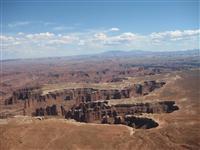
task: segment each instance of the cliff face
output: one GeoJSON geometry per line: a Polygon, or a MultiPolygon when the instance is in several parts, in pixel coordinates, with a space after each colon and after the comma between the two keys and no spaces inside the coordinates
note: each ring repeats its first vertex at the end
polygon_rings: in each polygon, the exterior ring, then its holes
{"type": "Polygon", "coordinates": [[[136,128],[150,128],[157,127],[158,123],[153,120],[153,119],[141,117],[141,114],[146,113],[169,113],[174,111],[178,109],[174,101],[168,101],[149,103],[123,104],[111,105],[113,106],[108,105],[108,101],[112,99],[126,99],[126,98],[143,96],[148,94],[156,89],[161,88],[166,82],[146,81],[141,84],[135,84],[131,86],[120,89],[102,89],[86,88],[66,89],[58,91],[50,92],[44,95],[39,87],[24,88],[14,92],[12,96],[5,101],[5,105],[15,106],[16,105],[21,104],[22,108],[21,110],[24,115],[39,116],[62,116],[68,119],[73,119],[80,122],[92,123],[111,124],[122,124],[136,128]]]}
{"type": "Polygon", "coordinates": [[[96,101],[92,102],[85,102],[81,103],[77,106],[72,107],[68,112],[64,110],[65,118],[70,119],[74,119],[77,121],[82,122],[93,123],[114,124],[123,124],[137,128],[141,127],[146,126],[145,128],[149,128],[159,126],[156,122],[151,119],[147,118],[137,117],[135,115],[139,116],[140,114],[145,113],[169,113],[179,109],[177,108],[179,107],[175,106],[175,101],[168,101],[149,103],[126,104],[122,104],[111,106],[108,105],[108,101],[96,101]]]}
{"type": "Polygon", "coordinates": [[[71,106],[78,105],[81,103],[96,101],[102,100],[119,99],[123,99],[127,98],[140,96],[148,94],[156,89],[161,88],[165,83],[166,82],[146,81],[142,84],[134,84],[134,85],[120,90],[118,89],[110,89],[106,90],[90,88],[64,89],[66,90],[50,92],[47,94],[43,95],[42,92],[39,87],[34,87],[21,89],[12,93],[14,94],[9,98],[5,100],[5,105],[10,105],[23,104],[23,114],[26,115],[40,116],[49,115],[61,115],[59,116],[65,115],[63,110],[68,110],[73,107],[71,106]]]}

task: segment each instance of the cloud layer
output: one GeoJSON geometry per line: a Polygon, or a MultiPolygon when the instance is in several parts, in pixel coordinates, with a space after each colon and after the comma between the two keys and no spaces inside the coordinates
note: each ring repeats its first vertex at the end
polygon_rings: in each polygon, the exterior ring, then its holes
{"type": "MultiPolygon", "coordinates": [[[[149,50],[171,50],[190,49],[199,48],[199,41],[200,29],[188,30],[181,30],[158,32],[154,32],[146,35],[138,34],[131,32],[120,32],[119,28],[114,27],[106,30],[95,30],[80,32],[76,32],[63,34],[53,33],[54,32],[35,33],[29,34],[20,32],[14,35],[1,35],[0,39],[2,43],[2,49],[5,55],[4,57],[11,57],[12,53],[14,57],[16,53],[20,56],[24,57],[33,57],[57,55],[69,55],[78,54],[93,53],[100,52],[108,50],[132,50],[136,49],[149,50]],[[10,55],[6,56],[8,52],[10,55]]],[[[10,25],[10,27],[18,26],[18,23],[10,25]]],[[[62,26],[61,28],[57,28],[57,30],[63,30],[62,26]]],[[[24,21],[24,25],[26,24],[24,21]]]]}

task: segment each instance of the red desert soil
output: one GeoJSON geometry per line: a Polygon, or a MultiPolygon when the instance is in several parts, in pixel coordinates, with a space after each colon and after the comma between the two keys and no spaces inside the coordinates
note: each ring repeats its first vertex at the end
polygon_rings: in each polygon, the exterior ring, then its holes
{"type": "Polygon", "coordinates": [[[122,150],[131,149],[137,150],[141,149],[148,150],[162,149],[169,150],[189,149],[198,150],[200,147],[200,134],[199,105],[200,91],[199,87],[200,83],[199,76],[199,70],[194,71],[177,72],[177,79],[168,84],[160,91],[155,94],[146,96],[145,98],[151,100],[156,99],[175,100],[179,108],[179,110],[172,113],[152,115],[154,118],[160,125],[156,128],[144,130],[145,129],[133,129],[129,127],[121,125],[101,125],[78,123],[67,120],[52,118],[54,119],[39,120],[35,118],[27,117],[17,117],[9,119],[1,119],[0,126],[0,150],[33,150],[37,149],[46,150],[44,149],[53,150],[69,150],[73,149],[78,150],[82,149],[85,150],[92,150],[97,149],[114,150],[118,149],[122,150]]]}

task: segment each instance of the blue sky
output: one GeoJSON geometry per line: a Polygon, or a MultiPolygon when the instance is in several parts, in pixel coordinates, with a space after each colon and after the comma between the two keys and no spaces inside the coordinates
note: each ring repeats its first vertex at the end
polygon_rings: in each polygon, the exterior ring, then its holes
{"type": "Polygon", "coordinates": [[[64,56],[86,54],[98,53],[111,50],[134,50],[169,51],[191,49],[198,48],[200,30],[199,29],[199,1],[195,0],[163,1],[148,1],[144,0],[138,1],[83,1],[58,1],[52,0],[48,1],[30,0],[25,1],[9,0],[1,0],[1,25],[2,33],[1,37],[2,45],[2,55],[3,59],[24,57],[25,58],[55,56],[64,56]]]}

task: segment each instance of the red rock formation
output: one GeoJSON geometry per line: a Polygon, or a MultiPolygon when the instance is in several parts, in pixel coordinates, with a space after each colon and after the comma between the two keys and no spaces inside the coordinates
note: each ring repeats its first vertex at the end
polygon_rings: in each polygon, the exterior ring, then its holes
{"type": "Polygon", "coordinates": [[[53,113],[59,115],[63,115],[64,113],[64,109],[70,109],[74,104],[78,105],[83,102],[97,101],[100,100],[121,99],[139,96],[141,96],[148,93],[153,91],[158,88],[162,87],[164,84],[164,82],[148,81],[143,84],[135,84],[134,86],[126,87],[122,90],[116,89],[103,90],[90,88],[64,89],[66,90],[50,92],[46,95],[42,95],[42,93],[39,87],[34,87],[22,89],[13,92],[13,95],[5,101],[5,105],[14,105],[20,103],[24,105],[23,110],[24,108],[24,114],[29,115],[35,114],[38,115],[42,114],[43,115],[52,115],[52,113],[46,113],[45,110],[50,106],[54,105],[58,108],[57,113],[53,113]]]}
{"type": "Polygon", "coordinates": [[[132,127],[139,128],[143,127],[148,128],[159,126],[156,122],[151,119],[147,118],[136,117],[133,115],[139,115],[142,113],[167,113],[172,112],[178,109],[178,107],[173,105],[176,103],[173,101],[167,101],[152,103],[147,103],[127,104],[122,104],[111,106],[108,105],[108,101],[94,101],[92,102],[83,102],[81,103],[77,106],[73,106],[69,111],[65,111],[65,118],[68,119],[75,119],[76,121],[83,122],[92,123],[92,122],[96,123],[109,124],[124,124],[132,127]]]}

